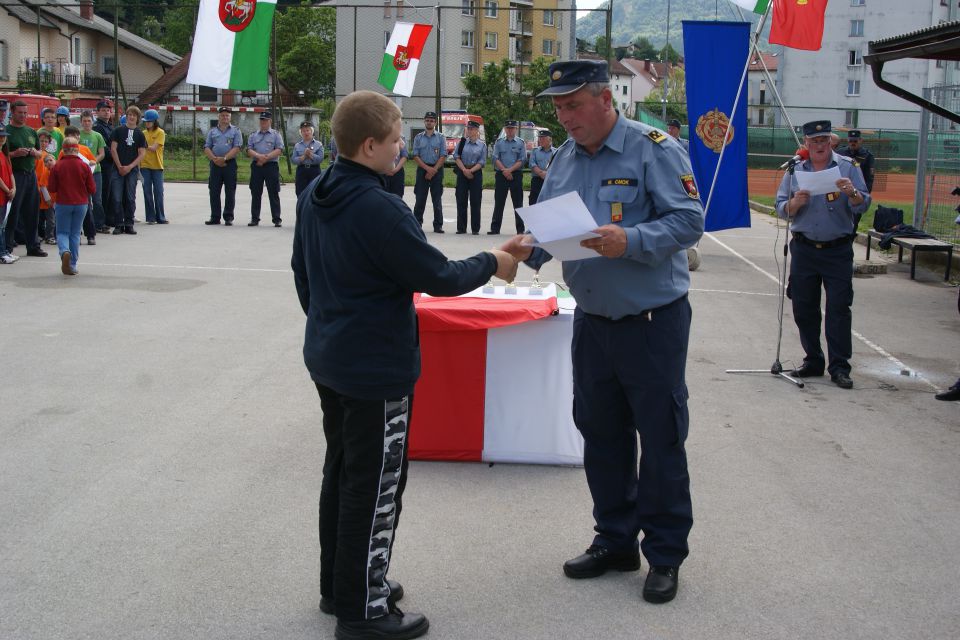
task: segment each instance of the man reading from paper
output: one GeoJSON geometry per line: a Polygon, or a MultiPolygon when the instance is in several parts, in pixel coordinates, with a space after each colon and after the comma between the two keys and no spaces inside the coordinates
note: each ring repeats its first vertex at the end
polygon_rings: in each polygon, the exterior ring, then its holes
{"type": "MultiPolygon", "coordinates": [[[[687,538],[693,522],[685,448],[688,424],[685,366],[691,316],[687,295],[690,280],[686,252],[703,234],[704,216],[687,154],[676,140],[649,126],[628,119],[614,109],[606,62],[580,60],[554,63],[549,68],[551,84],[540,96],[551,96],[558,119],[570,136],[557,152],[539,197],[539,203],[572,191],[577,191],[597,224],[597,237],[583,240],[581,245],[593,249],[595,257],[563,262],[563,275],[577,304],[573,328],[574,420],[585,441],[584,467],[593,500],[596,534],[585,553],[563,564],[566,576],[576,579],[597,577],[612,569],[627,571],[640,569],[639,545],[650,566],[642,595],[649,603],[672,601],[677,591],[679,567],[688,554],[687,538]],[[638,432],[642,452],[638,466],[638,432]]],[[[501,247],[536,269],[552,257],[542,249],[529,247],[530,236],[516,236],[501,247]]]]}

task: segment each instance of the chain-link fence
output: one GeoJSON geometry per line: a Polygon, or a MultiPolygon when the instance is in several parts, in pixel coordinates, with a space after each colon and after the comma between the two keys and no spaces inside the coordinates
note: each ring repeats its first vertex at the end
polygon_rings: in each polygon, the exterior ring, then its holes
{"type": "MultiPolygon", "coordinates": [[[[918,164],[913,225],[944,241],[960,245],[960,225],[955,223],[960,209],[960,130],[956,124],[941,116],[924,111],[922,116],[918,149],[918,164]]],[[[924,97],[954,113],[960,113],[960,86],[941,86],[924,90],[924,97]]]]}

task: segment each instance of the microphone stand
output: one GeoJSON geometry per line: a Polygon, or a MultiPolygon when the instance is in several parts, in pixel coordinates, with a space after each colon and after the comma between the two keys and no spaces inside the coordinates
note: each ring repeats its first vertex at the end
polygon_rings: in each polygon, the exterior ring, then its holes
{"type": "MultiPolygon", "coordinates": [[[[799,388],[804,388],[805,385],[803,381],[784,372],[780,359],[782,342],[784,309],[785,305],[788,262],[788,248],[790,235],[789,228],[789,215],[788,218],[788,231],[784,234],[783,255],[783,264],[780,275],[779,307],[778,312],[778,336],[775,360],[769,369],[737,370],[726,370],[727,373],[745,374],[752,373],[768,373],[781,378],[795,385],[799,388]]],[[[788,167],[789,181],[788,201],[793,195],[793,180],[795,173],[795,166],[802,160],[795,162],[791,161],[788,167]]]]}

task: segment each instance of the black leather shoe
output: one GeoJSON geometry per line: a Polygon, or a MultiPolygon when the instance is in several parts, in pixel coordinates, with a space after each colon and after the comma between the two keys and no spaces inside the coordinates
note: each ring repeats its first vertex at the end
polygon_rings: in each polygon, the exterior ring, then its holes
{"type": "Polygon", "coordinates": [[[564,563],[563,569],[566,576],[573,579],[580,579],[598,577],[612,569],[624,572],[638,570],[641,565],[639,551],[621,552],[614,552],[604,547],[597,545],[591,545],[584,554],[564,563]]]}
{"type": "Polygon", "coordinates": [[[474,231],[473,230],[472,235],[479,235],[479,231],[474,231]]]}
{"type": "Polygon", "coordinates": [[[233,222],[230,220],[228,220],[224,222],[225,227],[226,226],[233,226],[233,222]]]}
{"type": "Polygon", "coordinates": [[[26,255],[32,257],[47,257],[49,253],[39,248],[31,249],[27,250],[26,255]]]}
{"type": "Polygon", "coordinates": [[[217,225],[221,224],[220,220],[208,220],[203,223],[206,225],[217,225]]]}
{"type": "Polygon", "coordinates": [[[435,228],[434,231],[435,233],[442,234],[446,232],[441,228],[435,228]]]}
{"type": "Polygon", "coordinates": [[[250,221],[247,226],[250,227],[254,227],[259,225],[259,221],[250,221]]]}
{"type": "Polygon", "coordinates": [[[113,229],[112,234],[113,235],[121,235],[124,233],[124,229],[122,226],[118,226],[113,229]]]}
{"type": "Polygon", "coordinates": [[[138,232],[131,226],[127,226],[124,230],[124,234],[132,235],[136,235],[138,232]]]}
{"type": "Polygon", "coordinates": [[[391,638],[401,640],[416,638],[425,635],[429,628],[429,622],[424,615],[415,613],[405,614],[399,608],[392,606],[389,613],[384,616],[368,620],[358,621],[348,621],[338,620],[335,632],[336,640],[369,640],[377,638],[391,638]]]}
{"type": "Polygon", "coordinates": [[[500,232],[499,231],[495,231],[491,230],[487,232],[487,235],[499,235],[500,232]]]}
{"type": "Polygon", "coordinates": [[[956,383],[947,390],[941,393],[935,395],[935,399],[943,401],[955,401],[960,400],[960,379],[956,383]]]}
{"type": "Polygon", "coordinates": [[[678,586],[678,568],[667,566],[652,566],[649,571],[645,583],[643,591],[643,598],[648,602],[656,604],[661,604],[673,600],[676,595],[678,586]]]}
{"type": "Polygon", "coordinates": [[[282,227],[282,222],[280,221],[276,221],[273,223],[275,227],[279,228],[282,227]]]}
{"type": "MultiPolygon", "coordinates": [[[[388,605],[394,605],[404,597],[404,590],[402,586],[399,582],[387,579],[387,583],[391,592],[388,598],[388,605]]],[[[335,599],[331,597],[321,597],[319,605],[321,612],[331,615],[335,615],[336,611],[335,604],[335,599]]]]}
{"type": "Polygon", "coordinates": [[[455,232],[457,235],[466,234],[466,231],[464,230],[459,230],[455,232]]]}
{"type": "Polygon", "coordinates": [[[852,379],[846,374],[842,373],[839,373],[831,375],[831,380],[834,384],[843,389],[851,389],[853,385],[852,379]]]}
{"type": "Polygon", "coordinates": [[[814,365],[805,363],[801,367],[794,369],[789,372],[789,375],[793,377],[803,378],[812,377],[819,377],[824,375],[824,368],[818,368],[814,365]]]}

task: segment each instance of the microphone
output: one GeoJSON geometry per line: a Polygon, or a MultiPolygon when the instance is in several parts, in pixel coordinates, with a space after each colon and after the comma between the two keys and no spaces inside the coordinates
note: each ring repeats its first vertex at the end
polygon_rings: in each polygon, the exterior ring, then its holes
{"type": "Polygon", "coordinates": [[[791,159],[784,163],[778,168],[782,170],[795,165],[805,160],[809,159],[809,152],[806,148],[802,148],[797,150],[796,154],[791,159]]]}

